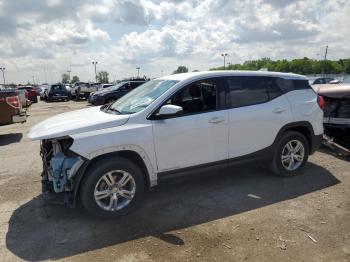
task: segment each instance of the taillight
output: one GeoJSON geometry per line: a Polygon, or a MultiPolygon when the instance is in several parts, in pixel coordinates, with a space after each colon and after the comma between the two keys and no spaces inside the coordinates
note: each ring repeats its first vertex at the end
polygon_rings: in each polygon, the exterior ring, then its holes
{"type": "Polygon", "coordinates": [[[318,96],[317,99],[318,104],[321,109],[324,110],[325,106],[325,102],[323,97],[322,96],[318,96]]]}
{"type": "Polygon", "coordinates": [[[20,104],[19,105],[19,100],[18,96],[13,96],[9,97],[6,97],[6,103],[11,106],[15,108],[19,108],[20,104]]]}

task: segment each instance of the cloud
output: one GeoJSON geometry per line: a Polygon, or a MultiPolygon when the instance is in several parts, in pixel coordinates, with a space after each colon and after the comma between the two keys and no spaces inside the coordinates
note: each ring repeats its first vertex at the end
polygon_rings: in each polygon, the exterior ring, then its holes
{"type": "Polygon", "coordinates": [[[93,79],[91,60],[99,60],[98,70],[107,70],[121,78],[134,74],[136,65],[141,67],[144,73],[155,76],[159,75],[161,70],[170,73],[181,63],[193,69],[206,69],[222,64],[221,52],[229,53],[228,61],[235,63],[267,56],[276,59],[303,57],[317,58],[317,53],[323,52],[324,46],[329,45],[329,57],[334,59],[350,56],[348,45],[350,38],[350,2],[345,0],[308,0],[302,1],[280,0],[249,0],[245,1],[235,0],[174,0],[170,1],[148,0],[24,0],[10,1],[0,0],[0,54],[7,69],[8,79],[15,81],[26,79],[25,75],[36,74],[43,79],[45,70],[56,80],[70,67],[83,80],[93,79]],[[36,72],[38,67],[47,69],[36,72]]]}

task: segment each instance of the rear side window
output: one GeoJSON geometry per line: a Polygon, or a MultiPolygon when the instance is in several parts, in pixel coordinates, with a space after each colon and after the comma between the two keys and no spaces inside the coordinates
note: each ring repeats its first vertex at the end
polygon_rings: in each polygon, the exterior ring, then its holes
{"type": "Polygon", "coordinates": [[[227,99],[227,103],[231,108],[235,108],[263,103],[268,101],[269,99],[264,77],[256,76],[238,76],[236,77],[228,77],[227,80],[228,92],[227,99]]]}
{"type": "Polygon", "coordinates": [[[279,78],[276,78],[276,83],[279,88],[285,93],[296,90],[310,89],[311,88],[308,81],[306,80],[295,80],[279,78]]]}
{"type": "Polygon", "coordinates": [[[265,77],[265,81],[267,90],[268,91],[269,99],[271,100],[276,98],[282,95],[283,93],[283,92],[280,88],[276,82],[276,78],[272,77],[265,77]]]}

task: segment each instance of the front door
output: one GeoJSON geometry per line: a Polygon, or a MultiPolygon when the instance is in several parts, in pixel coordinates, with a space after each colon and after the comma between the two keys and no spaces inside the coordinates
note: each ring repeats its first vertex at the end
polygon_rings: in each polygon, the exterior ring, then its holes
{"type": "Polygon", "coordinates": [[[228,111],[223,109],[224,97],[224,88],[220,79],[207,79],[189,84],[183,88],[169,99],[165,104],[173,104],[183,107],[183,113],[176,117],[162,120],[153,120],[153,127],[154,139],[158,168],[158,172],[162,172],[216,162],[216,161],[227,160],[228,156],[228,111]]]}

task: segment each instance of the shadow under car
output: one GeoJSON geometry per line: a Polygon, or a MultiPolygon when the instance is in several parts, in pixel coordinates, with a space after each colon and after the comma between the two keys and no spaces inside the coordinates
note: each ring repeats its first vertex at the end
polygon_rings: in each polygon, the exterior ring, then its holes
{"type": "Polygon", "coordinates": [[[174,245],[182,245],[186,243],[179,237],[173,235],[168,232],[185,228],[238,214],[297,197],[338,184],[340,181],[324,168],[309,162],[305,167],[302,175],[288,178],[284,178],[273,176],[265,169],[235,168],[225,171],[212,172],[201,176],[173,179],[165,182],[157,188],[147,194],[141,207],[130,215],[114,220],[101,220],[93,218],[81,209],[70,209],[62,206],[46,205],[39,196],[26,203],[15,210],[10,219],[8,231],[6,237],[6,247],[14,254],[22,259],[33,261],[53,259],[59,259],[149,236],[155,237],[174,245]]]}

